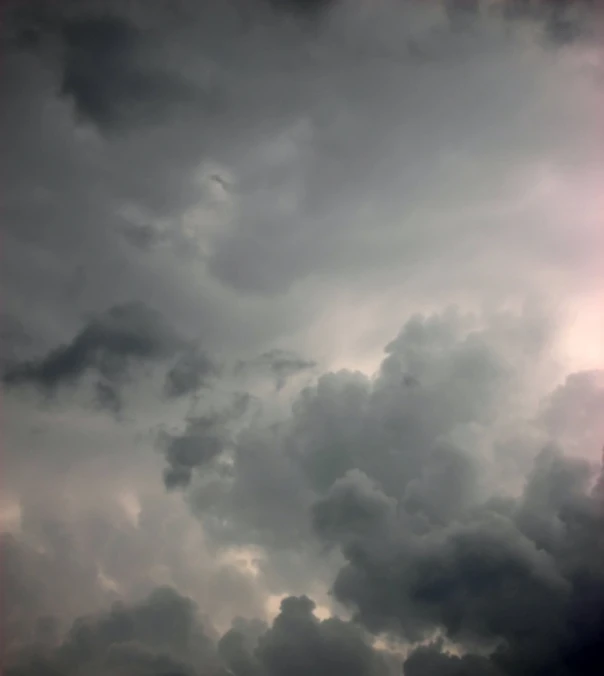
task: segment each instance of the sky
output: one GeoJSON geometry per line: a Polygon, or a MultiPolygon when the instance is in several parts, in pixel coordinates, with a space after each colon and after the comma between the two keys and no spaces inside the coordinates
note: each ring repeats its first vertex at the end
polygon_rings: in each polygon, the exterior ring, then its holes
{"type": "Polygon", "coordinates": [[[0,598],[2,662],[5,676],[560,676],[601,674],[604,667],[604,312],[604,65],[602,9],[590,0],[110,0],[22,0],[5,3],[2,27],[0,134],[2,149],[0,342],[1,396],[0,598]]]}

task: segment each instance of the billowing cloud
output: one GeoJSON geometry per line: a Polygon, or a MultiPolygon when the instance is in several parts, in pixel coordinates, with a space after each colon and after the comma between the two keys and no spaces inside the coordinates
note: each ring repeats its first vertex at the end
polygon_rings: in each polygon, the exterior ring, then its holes
{"type": "MultiPolygon", "coordinates": [[[[597,673],[603,659],[594,652],[602,627],[601,605],[604,598],[604,579],[600,570],[603,551],[602,532],[604,509],[600,498],[590,493],[588,467],[550,453],[540,455],[522,496],[517,501],[492,501],[471,509],[449,525],[433,527],[404,512],[396,517],[393,505],[375,488],[368,494],[362,475],[334,486],[329,495],[315,506],[315,526],[322,536],[341,545],[348,563],[339,573],[333,590],[339,600],[352,604],[360,620],[374,631],[400,632],[410,640],[428,639],[433,631],[440,631],[458,644],[470,646],[478,642],[497,647],[483,673],[543,673],[550,669],[561,669],[560,673],[597,673]]],[[[473,673],[471,660],[466,667],[458,658],[437,658],[454,673],[473,673]]],[[[410,660],[415,673],[431,673],[429,656],[421,652],[410,660]]]]}
{"type": "Polygon", "coordinates": [[[596,311],[602,299],[601,157],[602,63],[600,9],[587,1],[398,0],[139,2],[12,3],[3,22],[2,245],[3,494],[0,503],[6,672],[17,675],[278,676],[345,673],[361,676],[406,676],[564,676],[601,673],[604,594],[602,427],[604,326],[596,311]],[[87,404],[90,385],[102,407],[120,415],[106,416],[87,404]]]}
{"type": "Polygon", "coordinates": [[[322,621],[313,616],[314,603],[306,597],[290,597],[282,601],[280,613],[268,629],[262,624],[239,619],[219,641],[216,649],[213,639],[216,633],[204,629],[192,601],[169,588],[158,588],[138,604],[129,607],[116,603],[110,611],[99,615],[79,618],[74,624],[63,642],[56,647],[39,646],[32,656],[31,650],[17,657],[15,666],[8,669],[9,676],[28,676],[41,673],[60,673],[68,676],[85,672],[99,674],[133,674],[144,676],[191,675],[195,674],[281,676],[313,672],[321,674],[351,673],[357,676],[385,676],[391,673],[387,660],[372,648],[367,638],[358,627],[334,618],[322,621]]]}
{"type": "Polygon", "coordinates": [[[472,505],[487,489],[490,480],[480,468],[504,467],[508,459],[497,449],[498,435],[506,432],[501,410],[510,411],[523,386],[513,363],[529,378],[532,356],[540,353],[546,340],[523,319],[501,316],[482,326],[479,318],[451,311],[428,317],[413,317],[386,349],[386,355],[375,378],[352,372],[327,373],[319,378],[317,384],[304,389],[293,403],[291,417],[267,428],[257,423],[242,431],[235,442],[232,468],[227,477],[213,476],[219,490],[208,509],[227,530],[241,519],[242,537],[257,538],[264,532],[296,546],[307,525],[306,512],[315,496],[321,495],[349,471],[360,471],[379,483],[387,495],[435,522],[452,520],[460,508],[472,505]]]}
{"type": "MultiPolygon", "coordinates": [[[[75,622],[65,640],[58,647],[45,650],[42,646],[37,656],[20,658],[26,663],[9,669],[8,673],[19,675],[45,673],[77,674],[83,671],[101,674],[138,674],[142,675],[193,674],[197,665],[202,664],[208,669],[212,663],[212,643],[196,620],[194,606],[190,599],[181,596],[168,587],[154,591],[147,599],[132,607],[125,607],[121,604],[114,605],[110,612],[96,617],[83,617],[75,622]]],[[[216,666],[208,672],[221,673],[216,666]]]]}

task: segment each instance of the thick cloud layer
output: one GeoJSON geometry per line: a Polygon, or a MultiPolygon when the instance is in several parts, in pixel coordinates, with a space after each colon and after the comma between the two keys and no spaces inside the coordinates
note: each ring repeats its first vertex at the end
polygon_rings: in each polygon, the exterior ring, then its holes
{"type": "Polygon", "coordinates": [[[21,675],[276,676],[330,674],[431,676],[564,676],[602,673],[604,665],[603,363],[601,182],[602,11],[587,1],[398,0],[134,2],[12,2],[2,26],[2,287],[3,483],[0,510],[4,674],[21,675]]]}
{"type": "MultiPolygon", "coordinates": [[[[323,374],[315,385],[303,390],[293,404],[291,418],[269,427],[254,424],[240,433],[227,477],[220,471],[203,473],[195,500],[205,506],[204,491],[210,490],[209,518],[220,530],[242,527],[239,536],[257,544],[276,537],[286,546],[297,546],[306,526],[306,512],[315,496],[323,494],[348,471],[359,470],[380,483],[387,495],[437,523],[456,517],[459,510],[471,505],[493,486],[490,471],[501,481],[503,471],[515,476],[531,465],[530,451],[514,468],[514,459],[506,456],[508,425],[520,425],[525,411],[513,412],[522,388],[521,379],[531,377],[531,361],[544,349],[546,338],[523,319],[505,315],[488,319],[486,329],[478,318],[451,310],[437,316],[412,318],[387,348],[387,355],[373,380],[360,373],[343,372],[323,374]],[[500,414],[502,410],[509,412],[509,421],[500,414]]],[[[542,444],[547,440],[547,431],[540,431],[542,444]]]]}
{"type": "Polygon", "coordinates": [[[361,631],[351,624],[335,619],[320,621],[313,615],[314,603],[306,597],[290,597],[282,601],[280,613],[268,630],[262,623],[240,620],[215,645],[199,620],[192,602],[169,588],[159,588],[141,602],[131,607],[116,603],[108,613],[93,617],[82,617],[75,622],[64,641],[56,647],[41,645],[21,655],[18,664],[6,671],[11,676],[32,676],[36,674],[125,674],[140,676],[182,676],[194,674],[285,676],[289,674],[316,674],[350,673],[356,676],[385,676],[390,673],[387,660],[373,649],[361,631]]]}

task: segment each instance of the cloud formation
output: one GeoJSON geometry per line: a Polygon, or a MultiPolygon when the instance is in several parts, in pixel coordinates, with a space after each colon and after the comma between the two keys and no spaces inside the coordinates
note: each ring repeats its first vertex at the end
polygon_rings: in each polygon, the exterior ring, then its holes
{"type": "Polygon", "coordinates": [[[362,631],[349,623],[334,619],[320,621],[313,615],[314,603],[306,597],[290,597],[282,601],[279,615],[268,629],[261,623],[239,619],[215,646],[213,632],[205,630],[192,601],[169,588],[158,588],[142,601],[130,607],[116,603],[109,612],[76,620],[62,644],[55,647],[40,645],[34,653],[25,652],[7,672],[11,676],[28,676],[41,673],[60,673],[66,676],[85,672],[99,674],[131,674],[139,676],[182,676],[202,673],[207,674],[244,676],[248,675],[285,676],[289,674],[306,674],[311,670],[318,674],[351,673],[357,676],[385,676],[389,673],[387,660],[373,649],[362,631]]]}
{"type": "Polygon", "coordinates": [[[61,3],[12,3],[3,26],[3,226],[3,472],[7,477],[0,501],[5,672],[13,675],[284,676],[312,673],[415,676],[565,676],[601,673],[604,598],[602,369],[604,326],[597,313],[602,298],[601,157],[601,9],[582,1],[407,0],[103,2],[66,0],[61,3]],[[101,407],[120,415],[106,416],[87,406],[90,384],[101,407]],[[30,389],[53,399],[44,407],[30,389]]]}
{"type": "Polygon", "coordinates": [[[170,75],[154,67],[148,54],[138,53],[142,36],[135,26],[116,17],[101,17],[67,21],[61,26],[64,46],[62,88],[62,94],[72,98],[79,114],[105,130],[117,125],[152,122],[156,116],[166,114],[165,103],[169,106],[192,102],[197,94],[196,90],[174,74],[170,75]]]}
{"type": "Polygon", "coordinates": [[[303,357],[290,350],[286,350],[274,348],[246,362],[242,360],[236,367],[236,371],[243,372],[252,370],[267,371],[271,375],[275,382],[275,386],[278,391],[282,389],[290,378],[299,374],[312,370],[317,366],[317,362],[303,357]]]}
{"type": "Polygon", "coordinates": [[[473,504],[489,486],[488,472],[499,473],[509,460],[497,445],[499,433],[503,442],[508,431],[499,411],[509,411],[521,387],[516,366],[529,380],[532,357],[539,354],[547,342],[541,331],[534,332],[529,321],[502,315],[481,326],[481,319],[452,310],[432,316],[411,318],[394,341],[387,346],[386,355],[375,378],[346,371],[325,374],[295,397],[290,417],[266,428],[256,423],[240,433],[235,443],[232,469],[227,477],[208,474],[218,492],[208,510],[227,531],[240,521],[240,537],[263,538],[262,533],[295,547],[306,528],[306,512],[314,497],[323,494],[346,473],[357,469],[378,482],[389,497],[399,501],[436,523],[455,518],[459,510],[473,504]]]}
{"type": "Polygon", "coordinates": [[[164,390],[167,397],[180,397],[195,393],[208,384],[212,377],[217,375],[218,369],[205,352],[198,348],[194,348],[183,351],[166,375],[164,390]]]}
{"type": "Polygon", "coordinates": [[[47,394],[53,394],[60,385],[77,383],[86,373],[93,372],[98,376],[97,391],[100,404],[110,408],[119,407],[119,396],[116,388],[128,375],[128,369],[132,364],[157,361],[168,358],[183,346],[183,341],[165,322],[160,314],[141,303],[134,302],[114,306],[101,315],[90,320],[68,344],[58,347],[39,359],[20,362],[10,366],[4,374],[4,382],[8,387],[31,384],[38,387],[47,394]]]}
{"type": "Polygon", "coordinates": [[[250,402],[250,397],[246,394],[235,395],[232,402],[227,407],[215,412],[190,418],[187,421],[185,431],[181,434],[173,434],[165,433],[161,438],[161,442],[165,449],[166,460],[169,466],[164,473],[164,480],[167,488],[184,487],[190,485],[193,470],[210,466],[232,443],[231,423],[238,420],[248,409],[250,402]]]}

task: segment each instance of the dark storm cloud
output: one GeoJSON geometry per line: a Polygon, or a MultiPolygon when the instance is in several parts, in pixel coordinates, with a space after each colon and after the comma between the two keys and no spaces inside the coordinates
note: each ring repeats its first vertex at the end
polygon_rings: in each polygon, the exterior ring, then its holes
{"type": "Polygon", "coordinates": [[[521,320],[502,316],[487,329],[472,325],[477,319],[452,311],[432,316],[411,318],[395,340],[387,346],[387,354],[375,378],[345,371],[321,375],[316,384],[306,388],[295,398],[290,418],[266,429],[257,424],[241,431],[234,447],[233,476],[217,482],[224,490],[208,508],[218,528],[235,528],[238,537],[273,541],[296,548],[307,529],[307,511],[314,496],[321,495],[349,471],[361,471],[377,483],[388,497],[399,501],[430,523],[448,523],[480,496],[486,482],[475,463],[497,461],[497,452],[488,441],[483,446],[464,448],[462,442],[464,430],[471,436],[476,428],[485,434],[502,408],[514,397],[515,375],[510,369],[510,360],[530,366],[530,355],[539,352],[542,338],[521,320]],[[409,387],[408,373],[419,383],[409,387]]]}
{"type": "Polygon", "coordinates": [[[34,385],[51,394],[62,384],[74,384],[88,372],[93,371],[99,376],[98,393],[101,402],[117,405],[117,391],[115,387],[127,377],[128,369],[132,364],[158,361],[169,357],[183,346],[183,341],[166,323],[160,314],[141,303],[134,302],[114,306],[101,315],[92,318],[68,344],[58,347],[39,359],[17,363],[9,367],[4,376],[5,386],[34,385]]]}
{"type": "Polygon", "coordinates": [[[11,664],[5,673],[9,676],[31,676],[39,674],[60,674],[64,676],[87,673],[105,676],[117,674],[127,676],[192,676],[198,674],[222,676],[287,676],[312,673],[320,675],[387,676],[392,673],[385,657],[372,648],[366,636],[358,627],[335,618],[320,621],[313,615],[314,603],[306,597],[290,597],[282,600],[280,612],[269,629],[260,621],[236,620],[230,630],[215,645],[211,630],[204,629],[192,601],[169,588],[158,588],[142,601],[130,606],[118,602],[109,612],[77,619],[64,639],[57,647],[35,646],[11,655],[11,664]]]}
{"type": "Polygon", "coordinates": [[[0,538],[0,551],[2,558],[2,583],[3,651],[8,652],[36,640],[38,624],[53,616],[55,631],[60,633],[62,617],[56,617],[63,612],[83,611],[86,607],[95,607],[103,595],[97,579],[97,568],[91,561],[74,555],[75,551],[68,529],[57,521],[47,520],[44,524],[43,547],[38,547],[20,534],[3,533],[0,538]]]}
{"type": "Polygon", "coordinates": [[[176,75],[165,72],[151,62],[152,54],[144,52],[142,32],[124,19],[112,16],[100,16],[66,21],[62,28],[64,44],[64,56],[62,86],[63,94],[72,98],[79,114],[104,129],[116,126],[155,122],[180,104],[189,105],[196,103],[200,92],[176,75]]]}
{"type": "Polygon", "coordinates": [[[595,10],[597,11],[596,3],[592,0],[504,0],[501,4],[501,9],[504,17],[510,21],[519,20],[531,20],[541,26],[548,41],[555,46],[562,47],[574,42],[590,33],[595,10]]]}
{"type": "Polygon", "coordinates": [[[169,397],[179,397],[194,393],[208,385],[211,378],[218,374],[218,368],[204,351],[198,348],[184,351],[167,373],[164,388],[165,394],[169,397]]]}
{"type": "MultiPolygon", "coordinates": [[[[395,95],[408,87],[416,91],[415,76],[400,44],[411,35],[423,44],[426,32],[393,10],[392,28],[393,59],[376,59],[366,53],[381,49],[380,26],[359,18],[348,31],[348,9],[338,6],[317,32],[301,31],[297,21],[281,20],[249,3],[253,29],[245,31],[232,4],[214,0],[196,5],[183,2],[179,11],[145,9],[150,3],[128,3],[128,12],[115,3],[70,3],[69,13],[57,2],[51,24],[61,43],[58,50],[14,48],[5,63],[3,129],[11,130],[4,153],[7,168],[3,220],[11,236],[6,238],[5,306],[17,315],[31,305],[25,329],[38,336],[37,323],[50,333],[84,308],[98,311],[116,302],[121,288],[136,288],[133,296],[156,304],[162,311],[206,328],[214,343],[232,342],[247,348],[253,333],[265,339],[258,351],[276,336],[272,325],[303,325],[303,308],[293,314],[273,302],[250,311],[238,303],[238,293],[224,292],[220,282],[241,293],[282,294],[314,274],[363,276],[363,270],[400,268],[422,258],[422,251],[444,241],[442,231],[425,237],[409,232],[393,243],[390,229],[368,241],[366,219],[358,216],[368,195],[387,206],[393,189],[404,204],[424,183],[421,166],[433,177],[440,161],[444,129],[461,140],[484,125],[466,103],[474,97],[446,84],[431,67],[414,98],[395,95]],[[201,192],[196,173],[204,161],[222,163],[234,177],[236,187],[226,199],[241,202],[244,215],[212,234],[182,234],[182,214],[199,206],[201,192]],[[94,125],[80,125],[73,115],[74,105],[83,114],[125,123],[118,133],[97,135],[94,125]],[[72,308],[64,302],[66,278],[80,265],[88,272],[72,308]],[[393,166],[391,133],[410,140],[393,166]],[[130,223],[123,209],[134,206],[144,214],[143,223],[130,223]],[[183,100],[180,84],[183,79],[197,94],[183,100]],[[232,328],[246,312],[246,335],[232,328]],[[130,6],[138,6],[144,18],[127,18],[130,6]],[[398,166],[401,155],[407,157],[411,172],[398,166]],[[59,95],[67,77],[71,95],[59,95]],[[213,91],[225,106],[214,109],[213,91]],[[437,133],[424,132],[427,117],[437,133]],[[281,207],[281,193],[295,204],[281,207]],[[123,234],[138,250],[122,246],[123,234]],[[442,91],[447,107],[431,94],[442,91]]],[[[497,83],[495,106],[509,104],[515,111],[527,87],[534,89],[534,75],[524,82],[519,73],[512,87],[497,83]]],[[[518,147],[516,130],[495,149],[518,147]]],[[[391,213],[372,219],[371,230],[378,232],[391,213]]],[[[432,3],[402,3],[414,15],[432,3]]],[[[437,31],[427,46],[448,44],[437,31]]],[[[205,214],[189,218],[204,231],[205,214]]],[[[476,79],[477,91],[494,79],[476,79]]],[[[493,137],[477,144],[487,153],[493,137]]],[[[449,185],[448,177],[434,178],[439,185],[449,185]]]]}
{"type": "MultiPolygon", "coordinates": [[[[413,317],[387,348],[387,355],[373,381],[360,374],[342,373],[324,375],[295,401],[290,420],[265,430],[258,425],[242,433],[235,446],[234,463],[226,483],[202,509],[205,525],[213,536],[264,545],[272,558],[279,550],[304,548],[308,557],[316,556],[307,519],[321,542],[340,551],[346,562],[335,577],[334,599],[350,608],[365,627],[377,634],[385,632],[411,642],[428,639],[439,632],[470,655],[458,658],[435,645],[410,657],[409,673],[430,675],[440,668],[451,674],[543,674],[556,667],[565,676],[579,667],[594,675],[601,666],[602,655],[596,652],[596,640],[604,628],[600,605],[604,597],[604,507],[591,488],[595,478],[589,463],[566,458],[555,450],[542,450],[519,498],[499,497],[486,473],[508,458],[497,458],[498,444],[489,440],[477,450],[463,445],[463,431],[489,430],[501,406],[506,407],[516,388],[508,360],[525,360],[526,367],[547,343],[528,318],[491,317],[482,328],[475,318],[452,311],[431,317],[413,317]],[[406,385],[406,373],[413,373],[418,385],[406,385]],[[478,643],[482,657],[471,653],[478,643]]],[[[558,394],[553,396],[560,420],[573,412],[558,394]]],[[[584,394],[596,407],[597,391],[584,394]]]]}
{"type": "Polygon", "coordinates": [[[503,676],[503,672],[498,669],[489,659],[483,656],[471,655],[457,656],[442,650],[440,644],[436,643],[416,649],[404,662],[404,676],[503,676]]]}
{"type": "Polygon", "coordinates": [[[23,676],[44,673],[68,676],[81,673],[108,674],[128,674],[140,676],[194,675],[202,664],[209,674],[222,673],[213,657],[214,650],[211,640],[204,631],[196,616],[196,608],[191,600],[180,595],[170,588],[159,588],[138,604],[129,607],[117,602],[111,610],[98,616],[82,617],[75,621],[64,641],[54,649],[37,651],[33,656],[27,650],[6,673],[15,676],[23,676]]]}
{"type": "Polygon", "coordinates": [[[335,6],[343,0],[268,0],[268,2],[275,10],[292,12],[299,15],[303,15],[319,16],[335,6]]]}
{"type": "Polygon", "coordinates": [[[224,409],[204,415],[192,417],[187,420],[186,429],[182,434],[171,434],[165,433],[160,436],[160,444],[163,448],[168,466],[164,473],[164,481],[168,489],[186,487],[190,484],[194,470],[210,466],[213,461],[227,448],[233,443],[230,427],[231,423],[238,420],[247,411],[252,398],[246,394],[235,395],[233,402],[224,409]]]}
{"type": "Polygon", "coordinates": [[[164,442],[166,459],[169,466],[164,473],[164,480],[167,488],[184,487],[188,486],[191,481],[193,470],[208,465],[222,453],[225,445],[224,433],[221,423],[212,417],[196,418],[188,423],[186,431],[182,435],[166,437],[164,442]]]}
{"type": "Polygon", "coordinates": [[[386,664],[374,651],[360,630],[352,625],[334,618],[320,621],[313,615],[314,603],[306,597],[290,597],[281,602],[281,613],[275,620],[270,630],[260,638],[256,652],[256,657],[269,676],[303,676],[310,673],[326,676],[330,674],[349,674],[353,676],[376,676],[387,673],[386,664]]]}
{"type": "MultiPolygon", "coordinates": [[[[389,671],[363,631],[389,632],[405,642],[445,634],[448,642],[419,649],[407,659],[407,675],[595,676],[602,662],[602,516],[587,465],[543,453],[520,498],[497,497],[512,452],[532,457],[534,443],[523,436],[531,414],[517,398],[547,348],[547,322],[534,308],[521,317],[468,317],[459,312],[413,317],[389,346],[376,375],[348,372],[326,373],[296,397],[290,414],[278,422],[244,421],[248,398],[213,412],[218,392],[205,387],[216,374],[205,353],[178,338],[204,332],[204,347],[224,349],[225,360],[260,353],[259,365],[280,383],[314,366],[298,354],[266,350],[310,330],[313,318],[329,314],[332,297],[350,288],[350,315],[383,293],[385,314],[407,316],[425,300],[412,284],[426,271],[431,308],[471,287],[486,305],[494,272],[524,289],[523,267],[551,292],[549,270],[568,261],[550,249],[544,213],[515,216],[516,203],[502,187],[516,170],[523,190],[542,162],[578,167],[592,138],[580,114],[562,107],[562,99],[585,91],[569,87],[575,73],[555,68],[536,46],[480,31],[475,2],[450,2],[448,19],[437,2],[280,3],[288,15],[270,10],[270,0],[242,4],[211,0],[143,16],[75,3],[51,25],[42,20],[6,59],[6,104],[0,112],[6,133],[5,266],[6,305],[27,336],[43,333],[41,359],[27,359],[15,348],[5,384],[33,384],[48,392],[92,373],[101,405],[119,411],[121,387],[133,364],[168,362],[163,399],[138,387],[144,401],[133,435],[149,446],[148,428],[168,416],[159,457],[132,450],[135,440],[66,407],[57,418],[61,445],[18,431],[19,506],[24,515],[42,487],[69,496],[75,516],[61,519],[49,500],[44,536],[28,548],[29,527],[24,517],[24,540],[7,540],[11,633],[38,644],[24,653],[17,674],[172,676],[182,675],[286,676],[312,673],[381,676],[389,671]],[[261,616],[266,595],[324,592],[335,576],[334,595],[359,621],[317,620],[308,597],[288,598],[270,629],[243,619],[215,647],[187,598],[167,590],[78,621],[62,640],[51,617],[57,607],[84,605],[97,609],[114,593],[131,600],[166,576],[185,588],[204,587],[210,616],[224,618],[246,606],[261,616]],[[136,501],[163,469],[166,488],[183,488],[215,556],[259,550],[251,574],[213,574],[213,561],[192,557],[191,532],[165,516],[179,496],[164,494],[149,513],[136,501]],[[202,390],[196,411],[174,432],[173,409],[202,390]],[[22,479],[59,463],[70,471],[59,489],[48,478],[22,479]],[[102,517],[124,497],[130,506],[117,525],[102,517]],[[114,306],[77,330],[82,311],[114,306]],[[125,296],[152,301],[160,316],[141,304],[112,305],[125,296]],[[60,39],[57,53],[39,41],[46,30],[60,39]],[[84,475],[81,447],[91,445],[95,456],[84,475]],[[80,549],[68,546],[78,532],[80,549]]],[[[546,402],[534,436],[557,437],[565,447],[598,417],[600,386],[582,377],[571,379],[546,402]]],[[[358,330],[345,318],[333,337],[329,328],[318,339],[341,347],[341,338],[358,330]]],[[[568,33],[563,27],[549,30],[559,44],[568,33]]],[[[17,423],[29,431],[26,408],[17,423]]]]}
{"type": "Polygon", "coordinates": [[[392,673],[384,656],[372,648],[367,637],[358,627],[335,618],[319,621],[313,614],[315,603],[307,597],[288,597],[281,602],[280,612],[269,629],[258,636],[259,627],[253,628],[248,625],[240,629],[236,627],[223,636],[218,645],[219,653],[234,676],[303,676],[310,673],[321,675],[336,674],[351,674],[357,676],[377,676],[392,673]],[[256,636],[256,646],[252,647],[256,636]]]}
{"type": "Polygon", "coordinates": [[[393,506],[374,488],[368,493],[361,476],[348,479],[346,487],[335,484],[328,496],[314,507],[315,524],[322,536],[340,543],[348,562],[336,579],[334,591],[337,598],[355,608],[359,619],[374,631],[399,632],[415,641],[438,629],[462,646],[477,641],[502,642],[488,662],[478,659],[470,660],[422,653],[411,658],[410,674],[432,674],[435,664],[455,674],[488,673],[565,674],[581,673],[596,674],[602,667],[604,654],[596,648],[604,630],[604,577],[601,566],[604,560],[604,504],[590,492],[589,466],[546,451],[538,459],[522,496],[516,501],[491,501],[469,510],[455,522],[441,528],[418,522],[403,510],[395,519],[393,506]]]}
{"type": "Polygon", "coordinates": [[[12,361],[18,360],[19,352],[28,347],[31,342],[31,338],[25,330],[21,322],[15,317],[9,314],[5,314],[1,317],[0,324],[0,359],[3,363],[3,367],[12,361]]]}
{"type": "Polygon", "coordinates": [[[122,231],[124,238],[133,246],[144,251],[148,251],[154,246],[164,241],[165,236],[154,227],[150,225],[131,223],[126,223],[122,231]]]}

